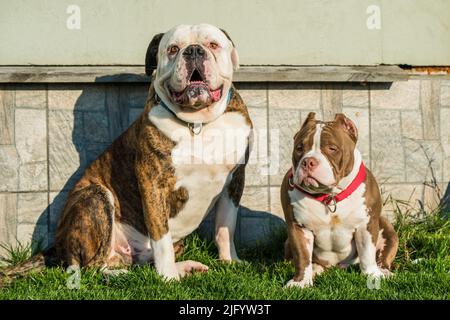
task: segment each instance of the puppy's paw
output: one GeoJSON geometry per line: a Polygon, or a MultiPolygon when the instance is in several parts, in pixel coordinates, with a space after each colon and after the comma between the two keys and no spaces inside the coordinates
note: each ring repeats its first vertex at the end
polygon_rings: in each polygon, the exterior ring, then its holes
{"type": "Polygon", "coordinates": [[[245,262],[239,258],[236,254],[220,254],[219,252],[219,261],[223,262],[224,263],[230,263],[235,262],[240,263],[245,262]]]}
{"type": "Polygon", "coordinates": [[[313,279],[311,278],[304,278],[304,279],[300,281],[296,281],[293,279],[292,279],[289,281],[287,283],[284,288],[293,288],[297,287],[300,288],[304,288],[311,287],[313,284],[313,279]]]}
{"type": "Polygon", "coordinates": [[[384,277],[390,277],[394,275],[391,271],[385,268],[380,268],[381,271],[384,275],[384,277]]]}
{"type": "Polygon", "coordinates": [[[244,263],[245,261],[240,259],[237,257],[233,258],[219,258],[219,261],[223,263],[244,263]]]}
{"type": "Polygon", "coordinates": [[[173,264],[173,266],[164,268],[164,269],[157,269],[158,274],[159,274],[165,282],[169,281],[176,280],[174,281],[180,280],[180,275],[177,267],[176,264],[173,264]]]}
{"type": "Polygon", "coordinates": [[[375,267],[369,268],[362,273],[366,274],[368,277],[377,278],[385,278],[389,277],[393,275],[388,269],[381,268],[377,266],[375,267]]]}
{"type": "Polygon", "coordinates": [[[178,271],[179,276],[182,277],[190,275],[194,273],[195,272],[199,272],[204,273],[208,272],[209,268],[205,265],[199,262],[190,260],[185,260],[187,261],[176,262],[176,267],[178,271]]]}

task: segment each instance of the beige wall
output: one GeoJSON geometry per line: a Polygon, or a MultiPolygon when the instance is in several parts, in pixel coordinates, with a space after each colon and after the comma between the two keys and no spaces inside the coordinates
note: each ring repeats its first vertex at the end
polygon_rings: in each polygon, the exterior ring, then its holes
{"type": "Polygon", "coordinates": [[[105,65],[114,64],[137,65],[143,64],[146,46],[154,34],[168,29],[175,24],[186,23],[209,22],[225,28],[236,42],[240,53],[242,65],[318,65],[325,64],[348,65],[396,64],[431,65],[450,65],[450,0],[346,0],[339,1],[323,0],[272,0],[268,1],[254,0],[192,0],[188,1],[168,0],[138,0],[130,1],[108,0],[0,0],[0,65],[25,65],[29,64],[48,65],[105,65]],[[69,16],[66,11],[69,4],[77,4],[81,11],[81,30],[69,30],[66,26],[66,21],[69,16]],[[366,25],[368,5],[380,5],[381,11],[381,30],[369,30],[366,25]]]}

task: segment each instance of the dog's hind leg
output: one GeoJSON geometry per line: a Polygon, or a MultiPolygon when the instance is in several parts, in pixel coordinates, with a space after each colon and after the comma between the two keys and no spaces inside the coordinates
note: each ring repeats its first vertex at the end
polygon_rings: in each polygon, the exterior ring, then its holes
{"type": "Polygon", "coordinates": [[[380,228],[381,232],[377,242],[377,262],[381,267],[389,270],[396,255],[398,249],[399,241],[398,236],[393,227],[391,223],[384,217],[380,217],[380,228]]]}
{"type": "Polygon", "coordinates": [[[71,193],[64,209],[63,214],[58,225],[55,242],[55,247],[58,255],[66,266],[93,267],[101,267],[107,264],[109,255],[111,251],[111,246],[114,218],[114,202],[111,192],[104,186],[93,184],[71,193]]]}

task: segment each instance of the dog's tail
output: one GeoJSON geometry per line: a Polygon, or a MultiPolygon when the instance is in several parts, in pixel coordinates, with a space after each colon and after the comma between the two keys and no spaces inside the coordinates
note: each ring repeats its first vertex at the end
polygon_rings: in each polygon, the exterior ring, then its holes
{"type": "Polygon", "coordinates": [[[57,264],[55,250],[52,246],[52,248],[34,255],[32,257],[25,261],[16,265],[0,269],[0,286],[10,283],[15,279],[21,277],[25,276],[32,272],[39,272],[44,270],[48,266],[53,266],[57,264]]]}

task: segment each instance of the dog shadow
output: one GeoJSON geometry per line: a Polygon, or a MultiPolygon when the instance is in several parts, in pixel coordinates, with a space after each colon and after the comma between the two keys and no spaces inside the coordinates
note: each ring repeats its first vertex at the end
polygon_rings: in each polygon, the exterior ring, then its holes
{"type": "MultiPolygon", "coordinates": [[[[69,105],[61,106],[61,110],[49,110],[49,119],[50,135],[55,134],[50,139],[49,151],[50,182],[49,205],[40,215],[32,235],[32,247],[35,252],[52,246],[54,242],[57,223],[66,201],[69,192],[82,175],[87,166],[97,158],[116,138],[130,126],[143,110],[147,98],[149,83],[145,76],[130,74],[117,74],[97,77],[94,85],[60,84],[52,85],[51,90],[61,91],[72,90],[78,90],[82,85],[82,92],[76,100],[72,111],[69,105]],[[126,85],[118,84],[125,79],[129,80],[126,85]],[[147,83],[143,84],[144,77],[147,83]]],[[[250,247],[259,245],[270,240],[270,236],[274,231],[284,227],[284,221],[268,212],[254,211],[248,208],[240,207],[235,236],[235,241],[238,248],[250,247]]],[[[198,229],[198,234],[204,239],[209,241],[214,239],[214,220],[215,210],[213,209],[198,229]]]]}

